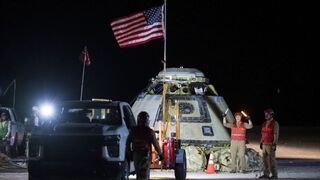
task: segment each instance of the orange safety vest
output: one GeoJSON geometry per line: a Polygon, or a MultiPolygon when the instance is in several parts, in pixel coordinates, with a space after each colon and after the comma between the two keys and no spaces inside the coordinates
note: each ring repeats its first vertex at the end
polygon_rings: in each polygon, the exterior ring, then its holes
{"type": "Polygon", "coordinates": [[[265,122],[263,123],[261,132],[262,136],[261,142],[264,143],[273,143],[274,139],[274,130],[275,120],[271,120],[271,123],[270,121],[267,127],[267,122],[265,122]]]}
{"type": "Polygon", "coordinates": [[[243,122],[241,122],[239,127],[238,128],[236,122],[234,122],[231,127],[231,140],[246,140],[246,130],[245,126],[243,122]]]}

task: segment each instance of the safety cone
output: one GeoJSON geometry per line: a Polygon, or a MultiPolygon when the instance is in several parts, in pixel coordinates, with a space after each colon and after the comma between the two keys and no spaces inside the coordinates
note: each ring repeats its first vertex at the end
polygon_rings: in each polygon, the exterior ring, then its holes
{"type": "Polygon", "coordinates": [[[208,174],[214,174],[215,173],[215,169],[213,159],[213,155],[214,154],[210,153],[209,159],[206,172],[208,174]]]}

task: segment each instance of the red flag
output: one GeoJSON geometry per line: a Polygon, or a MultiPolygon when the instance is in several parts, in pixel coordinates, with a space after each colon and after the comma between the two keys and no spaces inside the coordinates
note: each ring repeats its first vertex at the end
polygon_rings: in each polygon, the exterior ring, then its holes
{"type": "Polygon", "coordinates": [[[80,59],[84,64],[85,62],[85,65],[89,66],[91,63],[89,55],[87,49],[86,45],[80,55],[80,59]]]}
{"type": "Polygon", "coordinates": [[[118,43],[121,48],[133,46],[146,43],[154,39],[162,38],[164,35],[162,23],[162,18],[163,6],[159,6],[127,16],[121,17],[116,19],[111,22],[111,26],[115,37],[118,43]]]}

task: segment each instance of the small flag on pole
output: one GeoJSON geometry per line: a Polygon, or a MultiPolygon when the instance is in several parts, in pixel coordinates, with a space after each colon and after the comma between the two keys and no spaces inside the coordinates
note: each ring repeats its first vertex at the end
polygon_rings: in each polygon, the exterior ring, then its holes
{"type": "Polygon", "coordinates": [[[163,25],[162,24],[163,10],[163,6],[158,6],[160,7],[156,7],[126,16],[114,19],[111,23],[111,26],[115,37],[120,47],[123,48],[143,44],[148,42],[152,40],[164,37],[163,25]]]}
{"type": "Polygon", "coordinates": [[[89,66],[91,63],[89,55],[87,49],[86,45],[80,55],[80,59],[85,65],[89,66]]]}

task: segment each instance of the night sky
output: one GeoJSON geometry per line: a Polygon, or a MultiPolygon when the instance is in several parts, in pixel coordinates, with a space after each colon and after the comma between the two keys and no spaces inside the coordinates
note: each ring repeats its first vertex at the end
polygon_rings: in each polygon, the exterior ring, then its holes
{"type": "MultiPolygon", "coordinates": [[[[309,24],[311,17],[309,10],[310,5],[300,1],[229,1],[221,0],[195,1],[182,1],[168,0],[167,9],[167,67],[191,67],[201,70],[224,98],[232,111],[246,110],[252,117],[253,122],[263,122],[263,108],[274,107],[279,124],[320,124],[315,113],[319,111],[319,89],[316,85],[318,81],[316,74],[318,67],[306,55],[306,48],[309,42],[311,28],[309,24]]],[[[86,44],[92,63],[86,67],[84,90],[84,99],[105,98],[130,102],[163,67],[161,61],[163,57],[163,39],[158,39],[139,46],[120,49],[114,37],[110,25],[112,19],[163,4],[161,0],[117,1],[100,1],[96,0],[80,1],[33,1],[1,0],[0,9],[0,94],[2,94],[12,80],[16,79],[17,84],[16,99],[16,108],[22,115],[31,110],[32,106],[46,100],[53,101],[79,99],[80,93],[82,66],[78,56],[86,44]]],[[[10,105],[12,101],[12,87],[6,95],[1,97],[1,105],[10,105]]]]}

